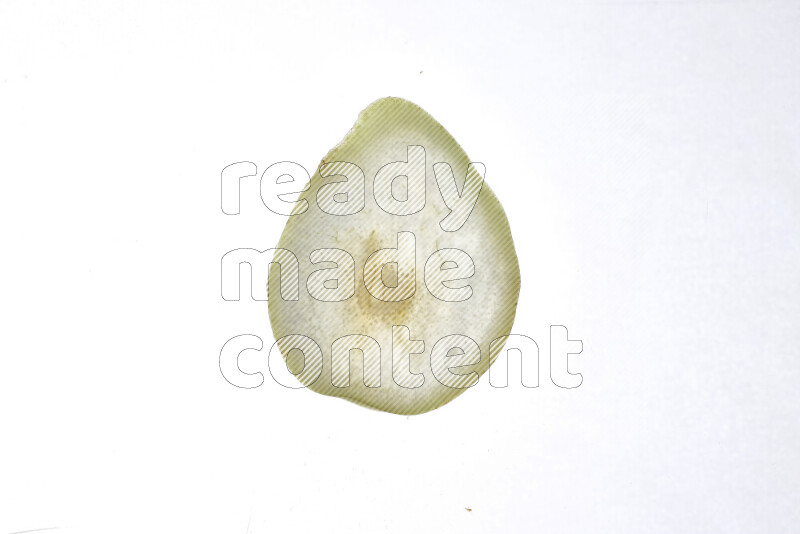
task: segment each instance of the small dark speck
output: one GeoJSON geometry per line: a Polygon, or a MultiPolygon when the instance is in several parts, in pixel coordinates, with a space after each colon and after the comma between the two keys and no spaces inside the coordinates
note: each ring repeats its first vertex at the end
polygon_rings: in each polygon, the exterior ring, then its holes
{"type": "Polygon", "coordinates": [[[472,509],[467,507],[465,507],[465,510],[469,512],[472,512],[472,509]]]}
{"type": "Polygon", "coordinates": [[[421,69],[419,72],[420,75],[424,73],[423,72],[421,69]]]}

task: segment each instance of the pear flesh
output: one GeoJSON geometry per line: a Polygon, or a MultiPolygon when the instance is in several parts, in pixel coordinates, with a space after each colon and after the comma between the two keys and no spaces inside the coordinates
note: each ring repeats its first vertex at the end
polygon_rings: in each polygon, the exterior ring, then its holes
{"type": "Polygon", "coordinates": [[[300,291],[298,300],[285,300],[273,289],[277,268],[270,271],[269,315],[274,336],[290,371],[310,390],[387,412],[410,415],[427,412],[445,404],[474,385],[502,349],[503,343],[490,343],[511,332],[520,289],[519,266],[505,210],[481,177],[482,165],[472,163],[451,135],[435,120],[417,105],[399,98],[384,98],[367,106],[343,141],[328,153],[296,205],[277,246],[276,261],[289,250],[299,259],[300,291]],[[460,196],[463,206],[457,210],[451,209],[460,196]],[[474,207],[466,213],[464,206],[474,201],[474,207]]]}

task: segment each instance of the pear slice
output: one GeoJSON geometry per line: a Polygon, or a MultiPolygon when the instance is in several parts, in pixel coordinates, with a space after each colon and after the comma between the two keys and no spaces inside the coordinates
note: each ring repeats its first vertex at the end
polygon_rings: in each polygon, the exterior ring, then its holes
{"type": "Polygon", "coordinates": [[[444,199],[454,194],[465,195],[479,180],[468,180],[467,173],[479,172],[452,136],[419,106],[399,98],[382,98],[365,109],[344,139],[324,157],[308,188],[300,194],[295,215],[289,217],[277,248],[293,252],[300,262],[300,300],[284,300],[270,291],[268,306],[272,330],[288,367],[308,389],[383,411],[407,415],[425,413],[449,402],[475,383],[502,349],[502,343],[495,343],[489,353],[490,342],[511,332],[520,289],[520,272],[508,221],[501,205],[486,183],[482,184],[474,207],[464,221],[445,220],[452,211],[444,199]],[[374,188],[378,172],[402,171],[404,165],[385,167],[395,162],[412,162],[421,167],[420,157],[424,157],[423,175],[398,179],[374,188]],[[395,249],[402,261],[380,268],[380,253],[390,260],[391,252],[375,253],[383,249],[395,249]],[[459,267],[461,281],[448,281],[447,268],[459,267]],[[318,352],[307,338],[321,348],[321,362],[308,362],[318,352]],[[473,260],[474,270],[470,270],[464,254],[473,260]],[[404,268],[411,260],[415,271],[404,268]]]}

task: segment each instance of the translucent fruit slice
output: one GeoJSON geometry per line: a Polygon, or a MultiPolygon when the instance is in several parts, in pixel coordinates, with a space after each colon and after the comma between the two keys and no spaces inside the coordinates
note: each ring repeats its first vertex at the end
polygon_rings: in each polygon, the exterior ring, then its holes
{"type": "Polygon", "coordinates": [[[489,351],[491,341],[511,333],[520,287],[519,266],[505,212],[486,182],[481,182],[482,165],[474,165],[450,134],[434,119],[415,104],[399,98],[383,98],[366,107],[342,142],[328,153],[297,204],[305,210],[289,218],[277,248],[294,252],[300,263],[300,296],[293,302],[269,293],[269,315],[274,335],[290,370],[312,391],[392,413],[417,415],[444,405],[473,385],[503,347],[499,342],[489,351]],[[455,197],[477,194],[477,201],[467,217],[458,212],[448,218],[455,197]],[[312,339],[322,351],[321,366],[293,348],[305,346],[307,353],[315,352],[301,336],[312,339]],[[448,268],[459,267],[463,280],[448,282],[448,268]],[[446,371],[460,363],[471,364],[446,371]]]}

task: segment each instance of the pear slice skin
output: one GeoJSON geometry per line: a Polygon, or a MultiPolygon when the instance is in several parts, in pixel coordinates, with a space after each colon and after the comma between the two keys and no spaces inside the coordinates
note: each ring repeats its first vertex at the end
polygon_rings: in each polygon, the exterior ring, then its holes
{"type": "Polygon", "coordinates": [[[511,332],[520,290],[520,271],[509,224],[503,208],[485,180],[472,213],[461,228],[453,232],[444,231],[439,223],[450,213],[440,193],[432,167],[437,162],[449,163],[460,189],[471,160],[444,127],[418,106],[401,98],[389,97],[377,100],[364,109],[346,137],[322,159],[326,162],[350,162],[361,168],[365,176],[365,200],[363,210],[351,215],[333,215],[322,211],[317,203],[317,193],[324,184],[342,180],[341,176],[322,178],[318,170],[312,175],[309,188],[298,197],[309,201],[306,212],[289,217],[277,247],[293,252],[300,262],[300,300],[286,301],[270,291],[268,307],[273,334],[291,371],[303,370],[302,356],[282,345],[281,337],[298,333],[313,339],[322,350],[322,371],[317,378],[304,371],[297,374],[298,380],[313,391],[390,413],[413,415],[431,411],[449,402],[469,388],[444,386],[431,371],[431,349],[441,338],[455,334],[466,335],[480,346],[480,362],[453,372],[460,374],[474,371],[479,376],[486,372],[504,346],[497,342],[489,353],[490,342],[511,332]],[[425,208],[410,215],[393,215],[378,207],[373,192],[373,179],[380,168],[389,163],[407,160],[409,145],[425,147],[425,208]],[[380,249],[397,247],[399,232],[413,232],[415,239],[416,288],[411,298],[398,302],[386,302],[373,297],[364,286],[365,264],[372,253],[380,249]],[[446,302],[435,298],[427,288],[424,275],[426,259],[438,249],[458,248],[474,259],[475,275],[454,286],[469,284],[474,292],[466,301],[446,302]],[[312,272],[335,265],[326,263],[312,264],[310,254],[317,249],[343,249],[355,259],[355,295],[341,302],[323,302],[310,296],[305,284],[312,272]],[[380,364],[375,359],[367,363],[367,374],[374,380],[380,374],[380,387],[368,387],[364,382],[364,361],[357,350],[350,360],[348,387],[337,387],[331,377],[348,373],[345,362],[338,360],[336,368],[332,368],[331,346],[336,339],[352,334],[368,335],[380,344],[380,364]],[[406,369],[425,378],[420,387],[401,387],[392,376],[392,326],[408,326],[411,339],[424,341],[424,352],[405,359],[406,369]]]}

